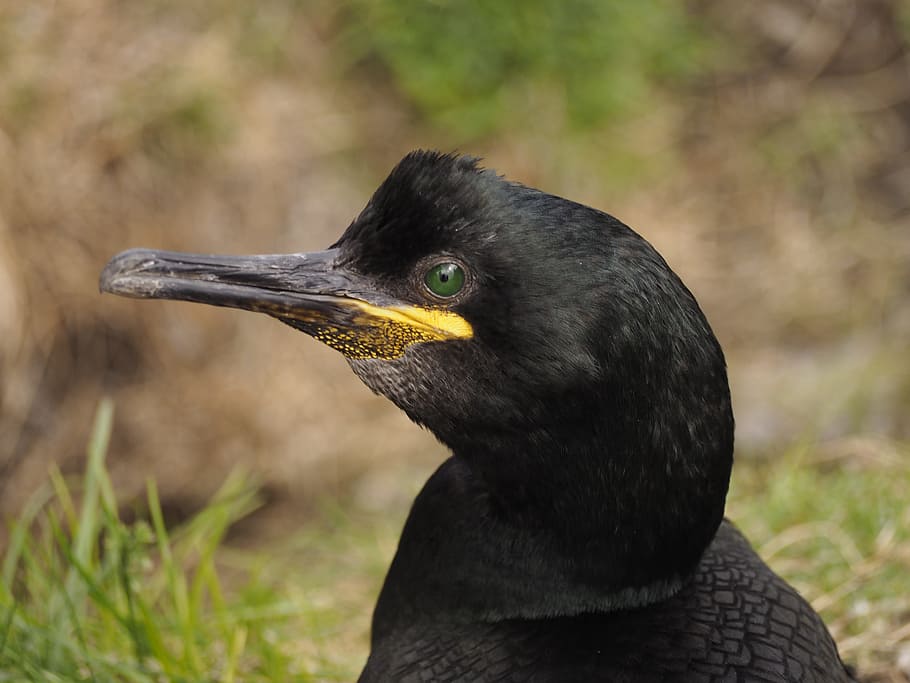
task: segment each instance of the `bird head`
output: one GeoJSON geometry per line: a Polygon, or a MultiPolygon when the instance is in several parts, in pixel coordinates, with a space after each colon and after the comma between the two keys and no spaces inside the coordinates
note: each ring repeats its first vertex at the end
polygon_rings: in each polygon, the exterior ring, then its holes
{"type": "Polygon", "coordinates": [[[470,157],[415,151],[400,162],[337,242],[324,252],[228,258],[134,249],[114,257],[101,274],[101,289],[125,296],[184,300],[267,313],[344,353],[355,373],[374,391],[386,396],[477,468],[506,499],[514,498],[517,507],[556,509],[562,496],[582,500],[591,485],[605,501],[584,520],[570,517],[571,527],[615,528],[631,517],[649,514],[658,530],[646,543],[653,551],[667,534],[684,534],[697,527],[692,543],[699,555],[721,520],[732,456],[732,418],[723,354],[695,299],[652,247],[636,233],[609,214],[505,180],[470,157]]]}

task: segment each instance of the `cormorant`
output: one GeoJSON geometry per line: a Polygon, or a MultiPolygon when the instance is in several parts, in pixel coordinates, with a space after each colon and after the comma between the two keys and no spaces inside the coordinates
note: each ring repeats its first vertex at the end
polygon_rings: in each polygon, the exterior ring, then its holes
{"type": "Polygon", "coordinates": [[[432,476],[413,505],[373,615],[371,649],[360,683],[425,681],[510,682],[790,681],[835,683],[853,680],[818,614],[786,583],[770,570],[723,514],[732,462],[734,425],[723,352],[692,294],[649,243],[617,219],[603,212],[504,179],[469,157],[418,151],[405,156],[336,243],[325,251],[284,255],[208,256],[145,250],[129,250],[113,258],[101,274],[101,290],[132,297],[186,300],[267,313],[344,353],[354,371],[373,391],[386,396],[453,451],[432,476]]]}

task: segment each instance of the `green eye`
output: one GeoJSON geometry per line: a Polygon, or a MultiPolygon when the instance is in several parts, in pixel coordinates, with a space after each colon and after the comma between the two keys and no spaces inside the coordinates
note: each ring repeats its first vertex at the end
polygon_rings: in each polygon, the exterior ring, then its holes
{"type": "Polygon", "coordinates": [[[426,285],[430,292],[441,298],[448,298],[453,296],[462,290],[465,282],[465,273],[462,267],[453,262],[444,262],[434,266],[427,271],[424,280],[426,285]]]}

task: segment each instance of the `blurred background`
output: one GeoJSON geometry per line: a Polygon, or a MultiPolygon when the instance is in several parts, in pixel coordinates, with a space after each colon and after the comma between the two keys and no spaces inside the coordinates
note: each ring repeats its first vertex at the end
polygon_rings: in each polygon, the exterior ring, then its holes
{"type": "Polygon", "coordinates": [[[260,477],[268,503],[255,532],[263,538],[302,522],[323,495],[343,496],[372,511],[407,505],[415,484],[446,455],[433,439],[359,384],[340,355],[263,316],[176,303],[130,301],[97,294],[97,276],[110,255],[132,246],[225,253],[288,252],[324,248],[349,224],[397,160],[417,146],[470,152],[510,178],[609,211],[651,240],[695,293],[726,350],[736,410],[738,459],[769,459],[796,443],[811,444],[817,460],[847,468],[905,456],[910,421],[910,3],[900,0],[641,1],[555,0],[487,2],[331,0],[145,0],[6,0],[0,14],[0,516],[13,515],[56,462],[66,474],[81,471],[93,411],[100,397],[112,395],[118,410],[108,464],[123,500],[141,496],[146,478],[157,478],[167,515],[177,521],[197,508],[238,464],[260,477]]]}

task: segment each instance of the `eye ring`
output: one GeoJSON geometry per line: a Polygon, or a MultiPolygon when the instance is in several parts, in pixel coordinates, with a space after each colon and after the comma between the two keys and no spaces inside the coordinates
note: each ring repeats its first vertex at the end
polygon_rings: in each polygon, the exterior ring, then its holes
{"type": "Polygon", "coordinates": [[[420,277],[424,288],[433,298],[440,300],[452,300],[464,291],[469,279],[467,268],[459,261],[451,257],[444,257],[430,262],[420,277]]]}

